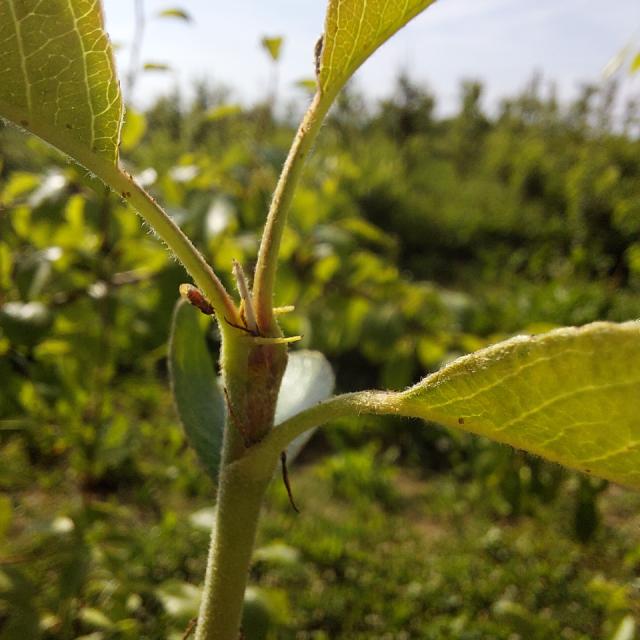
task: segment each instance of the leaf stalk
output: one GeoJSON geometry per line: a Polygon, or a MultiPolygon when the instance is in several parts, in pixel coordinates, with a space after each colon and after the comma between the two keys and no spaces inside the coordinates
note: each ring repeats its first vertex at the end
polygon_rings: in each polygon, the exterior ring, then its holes
{"type": "Polygon", "coordinates": [[[280,332],[273,311],[273,297],[279,252],[290,206],[306,160],[326,114],[332,102],[332,97],[317,92],[314,97],[298,129],[278,181],[269,210],[261,242],[255,271],[253,295],[255,304],[256,318],[260,334],[264,336],[279,336],[280,332]]]}

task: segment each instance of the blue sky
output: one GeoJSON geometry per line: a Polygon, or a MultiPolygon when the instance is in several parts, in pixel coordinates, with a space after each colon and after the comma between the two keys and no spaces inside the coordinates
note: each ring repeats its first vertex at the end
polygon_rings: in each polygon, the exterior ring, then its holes
{"type": "MultiPolygon", "coordinates": [[[[461,79],[480,79],[486,84],[488,105],[523,88],[536,70],[555,83],[562,98],[572,97],[583,82],[601,80],[604,67],[626,44],[633,41],[640,50],[640,0],[439,0],[389,41],[360,69],[356,77],[358,87],[373,99],[389,93],[399,70],[406,69],[413,78],[428,83],[437,94],[441,109],[448,112],[456,103],[461,79]]],[[[188,89],[194,78],[205,78],[230,86],[238,99],[251,102],[267,94],[271,65],[258,42],[263,35],[281,35],[285,38],[279,78],[280,95],[286,98],[302,97],[293,82],[312,75],[312,47],[322,30],[325,0],[146,0],[147,24],[142,54],[143,61],[170,62],[175,71],[167,74],[145,73],[136,88],[135,101],[143,104],[177,83],[188,89]],[[193,23],[153,18],[160,9],[181,6],[194,17],[193,23]]],[[[120,73],[126,72],[133,29],[133,0],[103,0],[110,35],[121,47],[117,55],[120,73]]],[[[638,94],[638,80],[626,82],[638,94]]]]}

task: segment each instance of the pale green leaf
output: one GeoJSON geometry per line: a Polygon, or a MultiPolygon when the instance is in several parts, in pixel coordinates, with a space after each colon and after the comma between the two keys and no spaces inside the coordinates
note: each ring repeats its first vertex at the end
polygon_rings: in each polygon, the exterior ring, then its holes
{"type": "Polygon", "coordinates": [[[332,94],[338,91],[361,64],[381,45],[409,21],[429,6],[435,0],[329,0],[321,49],[317,53],[317,62],[320,88],[323,93],[332,94]]]}
{"type": "Polygon", "coordinates": [[[317,88],[317,81],[313,78],[304,78],[294,82],[295,86],[311,94],[315,92],[317,88]]]}
{"type": "Polygon", "coordinates": [[[109,40],[104,28],[100,0],[48,0],[44,1],[0,0],[0,115],[39,136],[84,164],[95,164],[95,160],[115,166],[118,160],[118,147],[123,108],[109,40]]]}
{"type": "Polygon", "coordinates": [[[180,621],[183,624],[187,624],[189,620],[198,615],[198,611],[201,597],[201,590],[192,584],[175,579],[171,579],[164,582],[155,590],[155,594],[161,602],[165,612],[170,618],[180,621]]]}
{"type": "Polygon", "coordinates": [[[205,341],[205,335],[200,323],[201,312],[182,299],[177,303],[174,313],[169,353],[169,361],[172,389],[176,406],[188,440],[195,450],[200,462],[213,480],[217,480],[221,452],[225,415],[225,403],[217,381],[212,360],[205,341]]]}
{"type": "MultiPolygon", "coordinates": [[[[335,379],[331,366],[327,360],[320,352],[302,350],[290,353],[277,402],[275,420],[276,425],[303,411],[308,408],[325,400],[332,394],[335,383],[335,379]]],[[[287,459],[292,462],[313,434],[313,430],[309,430],[299,436],[287,446],[287,459]]]]}
{"type": "Polygon", "coordinates": [[[231,117],[242,113],[242,107],[238,104],[223,104],[207,110],[204,115],[205,119],[209,121],[216,121],[231,117]]]}
{"type": "Polygon", "coordinates": [[[640,489],[640,332],[640,322],[629,322],[624,324],[596,323],[580,328],[567,328],[532,337],[517,337],[457,360],[398,396],[394,402],[394,412],[426,419],[479,434],[579,470],[640,489]]]}
{"type": "Polygon", "coordinates": [[[261,45],[268,53],[272,60],[276,61],[279,59],[283,42],[283,37],[263,37],[261,41],[261,45]]]}
{"type": "Polygon", "coordinates": [[[158,62],[148,62],[143,65],[143,71],[152,71],[165,72],[171,70],[171,68],[169,64],[158,62]]]}
{"type": "Polygon", "coordinates": [[[178,8],[171,8],[160,11],[158,14],[159,17],[175,18],[189,22],[192,20],[191,16],[186,10],[178,8]]]}
{"type": "Polygon", "coordinates": [[[611,640],[633,640],[636,636],[636,623],[634,617],[629,614],[622,619],[615,632],[611,640]]]}

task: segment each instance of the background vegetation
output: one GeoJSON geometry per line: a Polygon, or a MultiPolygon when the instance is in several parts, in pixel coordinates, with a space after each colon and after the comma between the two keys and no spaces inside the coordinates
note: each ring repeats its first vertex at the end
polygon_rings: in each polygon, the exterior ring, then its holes
{"type": "MultiPolygon", "coordinates": [[[[539,332],[559,325],[640,318],[640,152],[637,107],[617,105],[615,86],[587,87],[575,103],[562,107],[539,79],[491,115],[482,109],[482,86],[465,82],[455,116],[437,117],[435,96],[401,76],[392,97],[370,106],[353,89],[343,95],[323,131],[295,203],[285,240],[277,303],[297,306],[283,321],[286,334],[304,334],[303,347],[323,350],[335,366],[339,392],[374,387],[401,389],[451,359],[519,332],[539,332]]],[[[0,639],[180,639],[195,611],[203,573],[215,490],[187,447],[167,391],[166,346],[171,312],[185,274],[119,198],[36,140],[0,124],[0,639]]],[[[341,422],[316,434],[290,474],[302,515],[295,515],[279,482],[272,487],[256,554],[245,629],[248,638],[365,638],[634,640],[640,613],[640,497],[491,443],[418,422],[369,417],[341,422]]],[[[145,114],[129,111],[121,150],[131,170],[164,204],[222,274],[235,258],[249,266],[256,257],[259,230],[294,129],[289,118],[275,118],[272,101],[246,109],[230,103],[226,91],[202,85],[188,104],[177,94],[158,100],[145,114]]],[[[214,358],[219,341],[212,330],[210,346],[214,358]]]]}

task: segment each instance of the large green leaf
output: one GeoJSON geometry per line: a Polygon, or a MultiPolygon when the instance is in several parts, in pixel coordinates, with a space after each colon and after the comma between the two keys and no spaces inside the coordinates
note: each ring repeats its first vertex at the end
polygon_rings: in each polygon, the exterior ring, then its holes
{"type": "Polygon", "coordinates": [[[567,328],[532,337],[517,337],[471,355],[461,358],[399,395],[394,403],[395,411],[401,414],[420,417],[489,437],[573,468],[640,489],[640,322],[629,322],[624,324],[596,323],[580,328],[567,328]]]}
{"type": "Polygon", "coordinates": [[[218,384],[212,360],[205,341],[205,335],[200,323],[201,312],[182,299],[177,304],[174,312],[169,354],[169,361],[172,389],[176,406],[188,440],[195,450],[200,461],[212,479],[217,480],[221,452],[226,409],[222,393],[218,384]]]}
{"type": "MultiPolygon", "coordinates": [[[[275,420],[276,425],[328,398],[333,392],[335,384],[335,378],[331,366],[322,353],[315,351],[302,350],[289,354],[288,362],[282,382],[277,402],[275,420]]],[[[287,458],[289,462],[293,461],[310,438],[315,430],[311,429],[305,432],[292,441],[287,448],[287,458]]]]}
{"type": "Polygon", "coordinates": [[[403,392],[366,391],[336,396],[289,418],[270,433],[262,444],[274,455],[308,430],[341,416],[372,414],[417,417],[481,435],[576,469],[640,490],[640,321],[620,324],[601,322],[578,328],[565,328],[541,335],[514,338],[457,360],[403,392]]]}
{"type": "Polygon", "coordinates": [[[319,85],[323,93],[332,94],[338,91],[360,65],[381,45],[410,20],[429,6],[435,0],[329,0],[322,45],[318,60],[319,85]]]}
{"type": "Polygon", "coordinates": [[[92,166],[98,163],[117,164],[119,139],[123,107],[109,40],[104,28],[100,0],[0,0],[0,116],[34,133],[84,164],[92,166]]]}

